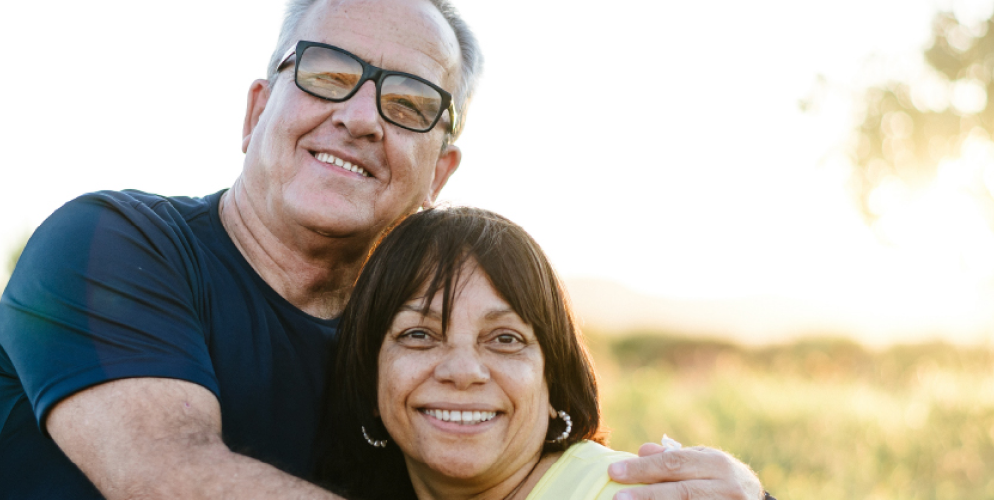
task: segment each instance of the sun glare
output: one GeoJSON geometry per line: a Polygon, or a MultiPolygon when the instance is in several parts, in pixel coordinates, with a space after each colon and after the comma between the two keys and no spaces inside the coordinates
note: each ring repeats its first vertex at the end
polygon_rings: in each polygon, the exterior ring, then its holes
{"type": "Polygon", "coordinates": [[[994,143],[977,133],[964,141],[959,157],[941,161],[934,180],[922,187],[914,188],[895,176],[887,177],[870,195],[870,209],[878,218],[873,227],[874,231],[883,242],[919,256],[922,267],[935,266],[937,271],[952,272],[968,278],[978,285],[994,280],[994,236],[984,214],[992,209],[985,201],[985,197],[994,192],[994,143]]]}

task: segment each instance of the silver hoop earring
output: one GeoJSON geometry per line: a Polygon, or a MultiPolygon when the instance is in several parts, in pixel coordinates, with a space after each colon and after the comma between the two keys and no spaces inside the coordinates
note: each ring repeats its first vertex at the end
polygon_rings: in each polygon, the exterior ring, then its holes
{"type": "Polygon", "coordinates": [[[551,440],[547,440],[546,442],[552,444],[559,444],[566,440],[569,436],[571,432],[572,428],[572,424],[570,416],[563,410],[558,410],[558,416],[566,423],[566,428],[562,434],[556,438],[551,440]]]}
{"type": "Polygon", "coordinates": [[[386,439],[382,440],[375,440],[371,438],[364,427],[365,426],[361,426],[363,436],[367,442],[372,446],[378,448],[385,448],[388,442],[386,439]]]}

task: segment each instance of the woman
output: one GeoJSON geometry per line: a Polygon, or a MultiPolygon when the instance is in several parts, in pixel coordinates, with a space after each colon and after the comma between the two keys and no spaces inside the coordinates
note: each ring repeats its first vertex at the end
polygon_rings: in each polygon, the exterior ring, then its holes
{"type": "Polygon", "coordinates": [[[327,483],[350,498],[399,498],[590,499],[611,498],[614,492],[626,486],[608,481],[607,465],[629,455],[598,445],[599,412],[596,383],[590,359],[580,340],[563,287],[540,248],[523,229],[500,216],[479,208],[431,209],[409,217],[385,237],[372,254],[358,280],[341,323],[336,371],[330,400],[334,403],[328,425],[341,438],[326,444],[321,473],[327,483]]]}

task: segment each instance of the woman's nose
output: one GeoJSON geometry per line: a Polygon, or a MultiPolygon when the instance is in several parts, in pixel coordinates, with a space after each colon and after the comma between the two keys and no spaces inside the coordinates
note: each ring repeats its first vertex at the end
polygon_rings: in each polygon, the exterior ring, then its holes
{"type": "Polygon", "coordinates": [[[467,389],[476,384],[482,384],[488,381],[490,377],[489,370],[485,364],[474,346],[453,346],[448,349],[440,363],[435,368],[435,378],[441,382],[454,384],[457,389],[467,389]]]}

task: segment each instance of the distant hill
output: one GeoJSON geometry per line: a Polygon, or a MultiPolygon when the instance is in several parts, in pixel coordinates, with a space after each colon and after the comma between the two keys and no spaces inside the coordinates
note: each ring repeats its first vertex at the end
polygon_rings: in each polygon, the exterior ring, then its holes
{"type": "Polygon", "coordinates": [[[564,278],[574,306],[586,329],[606,334],[651,331],[680,335],[704,336],[731,340],[747,344],[782,342],[805,337],[847,337],[870,345],[881,345],[941,339],[958,343],[972,343],[992,339],[990,325],[964,324],[941,331],[930,322],[903,318],[892,312],[875,316],[864,311],[850,311],[836,310],[782,297],[758,297],[719,299],[680,299],[652,296],[602,278],[564,278]]]}

